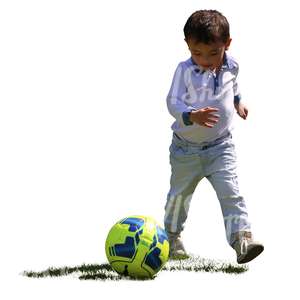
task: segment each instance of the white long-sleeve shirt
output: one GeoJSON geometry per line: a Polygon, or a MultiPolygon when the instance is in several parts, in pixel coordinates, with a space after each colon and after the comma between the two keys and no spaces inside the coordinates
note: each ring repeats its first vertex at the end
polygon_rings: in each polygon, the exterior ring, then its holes
{"type": "Polygon", "coordinates": [[[167,104],[170,114],[176,119],[171,128],[180,138],[188,142],[195,143],[209,142],[228,134],[232,129],[232,121],[235,109],[234,103],[239,102],[241,98],[236,78],[238,73],[238,64],[234,59],[225,53],[222,66],[218,74],[210,70],[206,71],[196,64],[191,58],[183,62],[180,62],[175,72],[170,90],[167,97],[167,104]],[[213,128],[204,127],[189,121],[188,112],[209,106],[219,108],[217,114],[220,115],[219,121],[215,124],[213,128]]]}

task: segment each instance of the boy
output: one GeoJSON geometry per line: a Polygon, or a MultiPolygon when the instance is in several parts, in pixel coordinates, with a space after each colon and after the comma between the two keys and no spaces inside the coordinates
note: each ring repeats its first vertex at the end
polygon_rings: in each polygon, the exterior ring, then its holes
{"type": "Polygon", "coordinates": [[[170,147],[170,161],[172,172],[169,191],[165,208],[165,228],[169,237],[171,258],[183,258],[188,257],[180,237],[187,217],[189,206],[194,190],[201,179],[206,177],[212,185],[215,190],[221,206],[228,244],[236,251],[238,263],[245,263],[250,261],[260,254],[264,248],[262,244],[253,241],[247,211],[243,197],[239,193],[236,171],[236,156],[231,134],[234,111],[243,119],[247,118],[248,110],[242,102],[237,83],[238,65],[236,61],[225,52],[229,48],[231,41],[228,21],[222,14],[215,10],[201,10],[193,13],[189,18],[184,27],[185,40],[191,53],[191,58],[178,64],[167,99],[168,111],[177,120],[172,124],[173,136],[172,143],[170,147]]]}

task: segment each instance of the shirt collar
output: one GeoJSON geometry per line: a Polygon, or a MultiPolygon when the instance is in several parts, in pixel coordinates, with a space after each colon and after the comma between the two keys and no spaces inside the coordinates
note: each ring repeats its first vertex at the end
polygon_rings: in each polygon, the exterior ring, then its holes
{"type": "Polygon", "coordinates": [[[223,64],[221,68],[225,67],[224,66],[228,68],[228,69],[232,69],[236,67],[235,66],[232,61],[232,60],[228,58],[228,56],[226,52],[224,52],[223,64]]]}
{"type": "MultiPolygon", "coordinates": [[[[224,52],[223,63],[220,69],[220,70],[228,68],[228,69],[232,69],[234,68],[234,64],[232,62],[228,57],[226,52],[224,52]]],[[[192,57],[191,56],[191,61],[195,72],[198,73],[200,72],[201,74],[205,73],[206,70],[202,68],[203,67],[197,65],[195,61],[194,61],[192,57]]]]}

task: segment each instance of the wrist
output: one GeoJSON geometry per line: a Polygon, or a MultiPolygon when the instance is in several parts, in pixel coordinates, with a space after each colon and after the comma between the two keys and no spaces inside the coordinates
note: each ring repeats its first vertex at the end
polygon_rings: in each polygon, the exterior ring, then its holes
{"type": "Polygon", "coordinates": [[[189,121],[192,123],[194,123],[194,111],[191,111],[189,114],[189,121]]]}

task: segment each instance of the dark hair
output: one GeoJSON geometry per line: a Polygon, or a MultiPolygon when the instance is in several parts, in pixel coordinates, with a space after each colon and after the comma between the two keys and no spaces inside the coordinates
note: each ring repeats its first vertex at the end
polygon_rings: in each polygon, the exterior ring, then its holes
{"type": "Polygon", "coordinates": [[[215,10],[198,10],[191,15],[188,19],[184,27],[184,34],[186,40],[192,39],[198,42],[208,44],[217,42],[221,42],[226,43],[226,42],[230,36],[229,31],[229,24],[226,18],[219,12],[215,10]]]}

